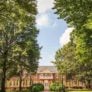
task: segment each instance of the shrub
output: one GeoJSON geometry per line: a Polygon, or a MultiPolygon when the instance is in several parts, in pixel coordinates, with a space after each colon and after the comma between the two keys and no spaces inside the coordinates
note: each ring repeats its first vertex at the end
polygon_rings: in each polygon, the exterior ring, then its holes
{"type": "Polygon", "coordinates": [[[44,88],[43,84],[37,83],[38,84],[34,84],[30,87],[30,91],[33,92],[40,92],[44,90],[44,88]]]}
{"type": "Polygon", "coordinates": [[[65,90],[65,86],[63,85],[58,82],[55,82],[51,84],[50,87],[50,91],[61,92],[67,92],[65,90]]]}

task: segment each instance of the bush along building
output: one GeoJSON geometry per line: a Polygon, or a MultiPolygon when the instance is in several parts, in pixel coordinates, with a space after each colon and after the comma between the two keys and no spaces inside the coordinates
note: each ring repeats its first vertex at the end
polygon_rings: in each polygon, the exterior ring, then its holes
{"type": "MultiPolygon", "coordinates": [[[[29,88],[32,84],[36,83],[40,83],[44,85],[44,89],[47,90],[49,90],[50,84],[54,82],[61,82],[62,84],[62,78],[63,80],[63,85],[64,83],[65,87],[70,88],[85,88],[85,87],[84,83],[83,83],[79,81],[75,78],[71,79],[72,80],[67,80],[65,75],[60,75],[57,70],[56,67],[52,66],[40,66],[38,69],[37,73],[34,75],[29,74],[24,70],[22,77],[22,81],[21,85],[23,89],[25,89],[29,88]]],[[[17,90],[18,89],[20,84],[19,80],[20,80],[18,76],[15,76],[7,80],[6,84],[6,88],[10,90],[15,90],[16,89],[17,90]]]]}

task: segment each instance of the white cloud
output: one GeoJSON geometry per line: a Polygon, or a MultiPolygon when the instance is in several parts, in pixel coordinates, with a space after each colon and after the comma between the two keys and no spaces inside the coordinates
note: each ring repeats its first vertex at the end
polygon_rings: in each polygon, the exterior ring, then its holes
{"type": "Polygon", "coordinates": [[[44,14],[40,15],[42,16],[38,16],[36,20],[37,26],[48,26],[49,24],[49,19],[48,15],[44,14]]]}
{"type": "Polygon", "coordinates": [[[36,21],[37,27],[53,27],[53,25],[55,21],[50,17],[48,13],[43,13],[45,14],[39,14],[41,15],[37,16],[36,21]]]}
{"type": "Polygon", "coordinates": [[[67,28],[63,34],[61,35],[60,40],[60,45],[63,46],[69,42],[70,40],[70,34],[73,30],[75,28],[67,28]]]}
{"type": "Polygon", "coordinates": [[[49,10],[53,7],[53,4],[54,0],[37,0],[38,2],[37,7],[38,5],[38,11],[39,13],[43,13],[49,10]]]}
{"type": "Polygon", "coordinates": [[[37,0],[37,4],[38,12],[39,12],[36,19],[36,23],[38,28],[43,27],[51,27],[54,21],[52,19],[49,15],[48,11],[52,8],[54,4],[53,5],[54,1],[55,0],[37,0]]]}

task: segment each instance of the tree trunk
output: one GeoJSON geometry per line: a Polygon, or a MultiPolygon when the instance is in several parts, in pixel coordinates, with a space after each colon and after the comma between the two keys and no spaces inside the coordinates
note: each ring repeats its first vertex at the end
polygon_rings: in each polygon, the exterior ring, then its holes
{"type": "Polygon", "coordinates": [[[8,52],[6,50],[3,56],[4,61],[3,62],[3,67],[2,71],[3,71],[2,75],[1,86],[1,92],[6,92],[6,86],[5,88],[6,80],[6,68],[7,58],[7,54],[8,52]]]}
{"type": "Polygon", "coordinates": [[[88,80],[88,87],[90,90],[91,86],[91,82],[92,81],[88,80]]]}
{"type": "Polygon", "coordinates": [[[86,80],[86,84],[85,82],[86,86],[86,88],[90,89],[91,87],[91,80],[86,80]]]}
{"type": "Polygon", "coordinates": [[[20,77],[19,84],[19,92],[22,92],[22,67],[20,72],[19,79],[20,77]]]}
{"type": "Polygon", "coordinates": [[[1,92],[6,92],[5,88],[6,78],[6,69],[5,71],[4,69],[2,78],[1,83],[1,92]]]}
{"type": "Polygon", "coordinates": [[[19,87],[19,92],[23,91],[22,90],[22,79],[20,75],[19,87]]]}
{"type": "Polygon", "coordinates": [[[33,82],[32,78],[31,77],[30,75],[30,86],[32,86],[33,82]]]}

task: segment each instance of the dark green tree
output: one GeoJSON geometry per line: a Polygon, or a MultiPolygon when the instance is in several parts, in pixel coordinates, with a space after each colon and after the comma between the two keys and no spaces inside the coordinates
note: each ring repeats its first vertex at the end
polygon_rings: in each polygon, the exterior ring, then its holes
{"type": "Polygon", "coordinates": [[[26,64],[32,68],[34,71],[35,69],[37,70],[39,55],[39,45],[37,43],[37,37],[38,31],[35,26],[35,17],[37,13],[36,4],[37,4],[35,0],[26,0],[28,1],[22,0],[1,0],[0,3],[0,68],[2,76],[1,77],[1,92],[6,92],[5,87],[6,80],[8,75],[10,76],[10,75],[14,74],[14,70],[17,68],[14,66],[16,63],[16,66],[20,65],[21,62],[23,67],[27,65],[26,64]],[[34,56],[34,60],[31,61],[29,57],[31,56],[34,56]],[[17,58],[14,58],[16,51],[18,52],[17,57],[17,58]],[[26,63],[22,63],[25,59],[27,61],[26,63]],[[34,52],[32,53],[30,52],[33,48],[34,52]],[[17,59],[19,57],[19,62],[17,62],[17,59]],[[22,55],[21,58],[19,56],[22,55]],[[35,67],[32,66],[34,65],[35,67]],[[29,60],[29,64],[28,62],[29,60]]]}
{"type": "Polygon", "coordinates": [[[79,78],[80,79],[85,82],[86,86],[86,87],[90,88],[91,87],[92,79],[92,28],[90,27],[90,23],[92,23],[91,18],[89,22],[87,20],[87,24],[86,22],[84,26],[83,24],[83,27],[77,32],[78,31],[74,31],[73,36],[74,34],[73,38],[73,42],[76,46],[76,57],[78,65],[79,68],[76,70],[80,71],[76,74],[80,75],[78,76],[79,78]]]}
{"type": "Polygon", "coordinates": [[[15,28],[16,26],[11,23],[11,22],[7,24],[4,26],[5,27],[1,29],[0,32],[0,63],[1,77],[1,88],[2,92],[5,92],[5,86],[6,78],[11,68],[12,69],[14,67],[14,63],[12,57],[13,51],[13,47],[16,43],[16,40],[18,35],[14,29],[17,29],[15,28]]]}
{"type": "Polygon", "coordinates": [[[78,75],[79,79],[83,79],[82,80],[87,82],[84,83],[88,86],[86,87],[90,87],[90,85],[92,81],[92,56],[91,58],[92,54],[92,5],[91,7],[92,3],[92,0],[74,0],[76,1],[70,0],[55,0],[55,4],[54,9],[56,9],[56,12],[59,16],[59,18],[63,18],[68,24],[69,26],[74,27],[74,31],[72,32],[71,37],[72,45],[76,46],[75,47],[75,52],[76,56],[75,57],[77,61],[75,69],[77,70],[76,75],[78,75]]]}
{"type": "MultiPolygon", "coordinates": [[[[14,58],[17,64],[15,65],[17,65],[17,69],[15,70],[17,70],[17,74],[20,78],[20,82],[19,91],[21,92],[22,88],[21,83],[22,83],[22,79],[23,71],[25,70],[29,73],[31,74],[36,73],[38,66],[38,61],[40,57],[40,48],[37,42],[38,29],[37,31],[34,27],[34,31],[30,25],[29,28],[28,26],[26,30],[25,28],[25,31],[20,38],[21,40],[17,43],[17,47],[15,46],[14,50],[15,56],[14,54],[14,58]]],[[[31,83],[31,78],[30,81],[31,83]]]]}

